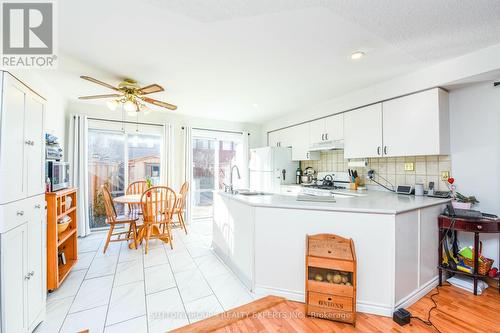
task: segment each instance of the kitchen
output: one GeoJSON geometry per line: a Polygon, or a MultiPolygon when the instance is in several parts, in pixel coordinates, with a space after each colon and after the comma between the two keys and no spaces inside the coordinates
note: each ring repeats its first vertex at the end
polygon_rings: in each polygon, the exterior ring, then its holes
{"type": "Polygon", "coordinates": [[[287,1],[277,3],[220,1],[56,1],[44,0],[37,4],[2,2],[4,19],[2,56],[5,61],[0,76],[0,333],[145,332],[208,332],[225,330],[307,332],[343,331],[350,332],[496,332],[500,300],[498,267],[500,260],[500,112],[500,6],[494,2],[351,1],[347,2],[287,1]],[[42,22],[39,28],[16,29],[20,10],[42,22]],[[21,44],[39,59],[52,59],[27,68],[21,52],[21,44]]]}

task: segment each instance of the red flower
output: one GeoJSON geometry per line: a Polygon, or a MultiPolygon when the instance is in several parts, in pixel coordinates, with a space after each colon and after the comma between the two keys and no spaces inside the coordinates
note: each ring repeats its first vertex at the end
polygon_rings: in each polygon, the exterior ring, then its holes
{"type": "Polygon", "coordinates": [[[447,180],[449,184],[453,184],[455,180],[454,178],[448,178],[448,180],[447,180]]]}

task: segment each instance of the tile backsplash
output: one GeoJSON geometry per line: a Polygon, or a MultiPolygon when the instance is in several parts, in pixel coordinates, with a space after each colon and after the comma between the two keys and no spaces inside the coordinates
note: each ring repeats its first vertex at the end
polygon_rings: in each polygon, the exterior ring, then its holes
{"type": "MultiPolygon", "coordinates": [[[[446,182],[441,180],[441,172],[448,171],[452,175],[452,169],[451,158],[447,155],[441,156],[392,157],[370,158],[368,160],[368,166],[365,168],[350,168],[357,170],[359,174],[365,178],[367,170],[371,169],[375,170],[376,180],[385,185],[413,185],[417,183],[423,183],[426,189],[430,181],[435,182],[437,190],[447,190],[446,182]],[[405,163],[414,163],[414,171],[405,171],[405,163]]],[[[344,150],[321,151],[320,160],[314,161],[302,161],[301,166],[302,170],[309,166],[320,172],[332,171],[333,172],[346,172],[348,168],[348,160],[344,158],[344,150]]],[[[366,184],[371,185],[376,185],[374,182],[365,180],[366,184]]]]}

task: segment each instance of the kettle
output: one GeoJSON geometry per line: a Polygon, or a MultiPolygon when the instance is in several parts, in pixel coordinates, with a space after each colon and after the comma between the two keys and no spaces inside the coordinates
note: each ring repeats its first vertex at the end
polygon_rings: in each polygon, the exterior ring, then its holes
{"type": "Polygon", "coordinates": [[[314,181],[316,173],[316,171],[311,167],[307,167],[304,171],[303,175],[301,176],[301,180],[303,184],[310,184],[314,181]]]}

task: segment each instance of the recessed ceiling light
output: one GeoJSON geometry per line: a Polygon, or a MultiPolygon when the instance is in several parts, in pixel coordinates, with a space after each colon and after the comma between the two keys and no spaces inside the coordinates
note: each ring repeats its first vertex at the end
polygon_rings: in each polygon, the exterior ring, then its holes
{"type": "Polygon", "coordinates": [[[365,57],[365,53],[361,51],[357,51],[352,53],[351,58],[352,60],[356,60],[361,59],[364,55],[365,57]]]}

